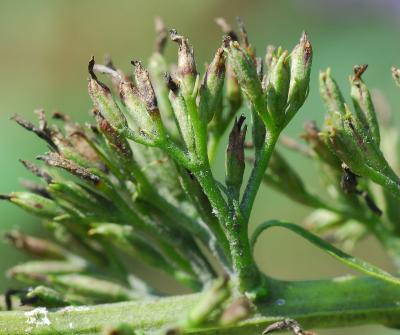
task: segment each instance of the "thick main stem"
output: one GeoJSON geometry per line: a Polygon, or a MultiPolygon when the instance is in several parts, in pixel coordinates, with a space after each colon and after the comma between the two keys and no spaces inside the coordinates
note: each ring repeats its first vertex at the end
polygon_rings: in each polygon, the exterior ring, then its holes
{"type": "Polygon", "coordinates": [[[233,267],[237,276],[238,284],[240,291],[244,292],[257,291],[262,282],[262,277],[253,258],[247,234],[247,226],[241,217],[233,215],[230,212],[226,202],[221,193],[213,177],[208,165],[193,172],[198,180],[209,200],[213,208],[213,212],[218,219],[228,240],[233,267]]]}
{"type": "MultiPolygon", "coordinates": [[[[395,328],[400,328],[400,286],[386,283],[374,278],[343,277],[331,280],[326,280],[295,282],[284,282],[268,279],[268,285],[271,289],[267,300],[259,302],[257,306],[258,317],[249,318],[234,326],[224,327],[216,325],[190,330],[192,334],[218,334],[222,335],[243,334],[260,334],[267,325],[283,318],[293,318],[302,324],[304,328],[328,328],[363,325],[368,324],[379,324],[395,328]]],[[[33,335],[56,334],[63,335],[98,334],[106,326],[113,326],[123,323],[129,324],[136,330],[150,331],[159,329],[179,323],[196,304],[199,300],[199,294],[193,294],[139,302],[128,302],[75,308],[69,307],[62,309],[27,314],[21,311],[4,312],[0,313],[0,333],[10,335],[20,335],[28,333],[33,335]]]]}

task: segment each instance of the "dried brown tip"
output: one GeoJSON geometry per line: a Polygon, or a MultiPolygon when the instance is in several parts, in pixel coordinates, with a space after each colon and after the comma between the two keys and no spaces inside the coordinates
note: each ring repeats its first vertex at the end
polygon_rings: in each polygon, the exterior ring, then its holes
{"type": "Polygon", "coordinates": [[[181,35],[178,34],[176,29],[170,29],[169,31],[171,40],[180,44],[182,44],[184,42],[185,38],[181,35]]]}
{"type": "Polygon", "coordinates": [[[96,184],[100,182],[100,177],[90,172],[89,170],[78,165],[72,161],[67,159],[56,153],[51,152],[46,155],[41,155],[36,158],[43,161],[50,166],[58,167],[67,171],[76,176],[88,181],[92,182],[96,184]]]}
{"type": "Polygon", "coordinates": [[[225,35],[224,34],[222,43],[224,48],[230,48],[231,42],[234,41],[229,35],[225,35]]]}
{"type": "Polygon", "coordinates": [[[93,55],[89,61],[88,66],[88,71],[90,75],[93,80],[98,81],[97,77],[94,72],[95,60],[93,55]]]}
{"type": "Polygon", "coordinates": [[[51,131],[47,128],[45,123],[43,121],[39,120],[39,128],[37,127],[29,121],[20,116],[16,114],[11,117],[11,120],[14,120],[18,124],[24,128],[29,131],[31,131],[37,135],[39,137],[44,140],[49,144],[51,148],[57,151],[58,151],[58,149],[52,138],[52,136],[51,131]]]}
{"type": "Polygon", "coordinates": [[[51,196],[46,187],[40,184],[34,182],[30,180],[21,180],[20,183],[22,187],[31,192],[50,199],[52,197],[51,196]]]}
{"type": "Polygon", "coordinates": [[[157,52],[161,54],[163,53],[167,42],[168,36],[168,32],[164,22],[162,18],[158,16],[156,16],[154,20],[154,24],[156,35],[157,33],[155,44],[155,52],[157,52]]]}
{"type": "Polygon", "coordinates": [[[362,75],[366,70],[368,68],[368,64],[363,64],[365,65],[355,65],[353,68],[354,75],[353,80],[354,81],[360,80],[362,75]]]}
{"type": "Polygon", "coordinates": [[[7,194],[0,194],[0,200],[11,200],[12,198],[12,196],[7,194]]]}
{"type": "Polygon", "coordinates": [[[179,90],[179,84],[173,79],[169,73],[165,73],[165,76],[164,76],[166,84],[169,90],[170,90],[175,94],[177,94],[179,90]]]}
{"type": "Polygon", "coordinates": [[[20,161],[24,166],[24,167],[35,175],[39,177],[44,179],[47,183],[51,183],[52,181],[52,177],[42,169],[30,162],[22,159],[20,159],[20,161]]]}
{"type": "Polygon", "coordinates": [[[131,63],[134,67],[134,71],[136,83],[137,88],[141,97],[145,104],[147,109],[150,111],[157,110],[157,101],[156,97],[150,78],[148,71],[144,68],[141,62],[137,60],[132,60],[131,63]]]}
{"type": "Polygon", "coordinates": [[[65,122],[70,122],[71,120],[71,118],[67,115],[61,112],[57,111],[52,114],[52,118],[57,120],[61,120],[65,122]]]}
{"type": "Polygon", "coordinates": [[[238,17],[236,18],[240,33],[240,36],[243,44],[247,49],[250,45],[248,38],[248,35],[244,25],[244,23],[240,17],[238,17]]]}
{"type": "Polygon", "coordinates": [[[215,19],[216,24],[220,27],[223,33],[228,35],[232,40],[237,41],[238,41],[238,36],[234,31],[232,28],[224,18],[220,17],[216,18],[215,19]]]}

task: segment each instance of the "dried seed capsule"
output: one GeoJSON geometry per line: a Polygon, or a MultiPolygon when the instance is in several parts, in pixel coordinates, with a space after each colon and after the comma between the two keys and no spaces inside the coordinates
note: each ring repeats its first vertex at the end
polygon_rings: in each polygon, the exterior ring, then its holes
{"type": "Polygon", "coordinates": [[[319,76],[320,92],[321,97],[329,114],[338,112],[344,115],[345,111],[344,100],[343,96],[338,85],[334,79],[331,75],[331,71],[329,67],[325,72],[321,71],[319,76]]]}
{"type": "Polygon", "coordinates": [[[268,83],[266,89],[268,112],[270,113],[276,124],[280,125],[283,121],[285,117],[285,108],[287,103],[289,87],[290,77],[290,70],[289,65],[288,52],[286,51],[281,54],[281,55],[271,67],[269,71],[268,79],[268,83]]]}
{"type": "Polygon", "coordinates": [[[28,254],[35,257],[51,259],[66,259],[66,250],[54,243],[50,241],[42,239],[27,235],[15,230],[5,233],[5,236],[17,249],[22,250],[28,254]]]}
{"type": "Polygon", "coordinates": [[[360,129],[364,133],[375,142],[378,147],[380,143],[380,135],[379,126],[376,115],[370,92],[361,77],[367,68],[367,64],[362,66],[354,66],[354,76],[350,78],[351,90],[351,95],[355,111],[355,116],[358,126],[364,129],[360,129]]]}
{"type": "Polygon", "coordinates": [[[109,122],[100,114],[96,114],[96,119],[98,126],[98,128],[105,137],[112,148],[117,152],[119,157],[123,159],[128,161],[133,159],[133,153],[129,143],[127,139],[115,130],[109,122]]]}
{"type": "Polygon", "coordinates": [[[156,97],[150,81],[148,73],[142,66],[140,62],[134,61],[132,63],[135,69],[136,87],[132,82],[122,81],[120,85],[120,95],[129,113],[130,125],[136,132],[140,142],[140,138],[148,144],[154,144],[164,138],[165,134],[157,104],[156,97]]]}
{"type": "Polygon", "coordinates": [[[312,47],[310,42],[306,33],[303,33],[299,43],[294,48],[290,56],[290,80],[288,96],[288,107],[287,111],[286,124],[289,122],[305,101],[309,92],[309,84],[312,59],[312,47]]]}
{"type": "Polygon", "coordinates": [[[178,60],[177,75],[180,82],[183,95],[188,97],[193,96],[197,78],[198,74],[196,68],[194,54],[192,46],[189,44],[188,39],[183,36],[179,35],[175,29],[170,30],[170,39],[179,44],[178,56],[178,60]]]}
{"type": "Polygon", "coordinates": [[[239,119],[235,119],[235,121],[231,132],[229,136],[229,141],[228,146],[226,152],[226,159],[225,163],[226,167],[226,177],[225,181],[227,186],[232,189],[236,192],[239,192],[241,186],[243,181],[243,176],[245,168],[244,151],[244,145],[246,134],[247,126],[245,125],[242,129],[243,122],[245,121],[245,117],[242,115],[239,119]]]}
{"type": "Polygon", "coordinates": [[[54,152],[51,152],[46,155],[41,155],[36,158],[43,161],[50,166],[58,167],[67,171],[74,175],[83,179],[95,183],[93,184],[98,184],[100,181],[100,177],[93,173],[87,169],[80,166],[74,162],[65,158],[62,156],[54,152]]]}
{"type": "Polygon", "coordinates": [[[14,192],[8,195],[0,195],[0,199],[8,200],[13,203],[27,211],[33,214],[43,218],[53,218],[63,214],[62,209],[52,200],[33,193],[25,192],[14,192]]]}
{"type": "Polygon", "coordinates": [[[209,66],[206,72],[203,83],[200,88],[200,95],[199,110],[200,116],[207,125],[213,117],[214,113],[221,101],[222,97],[225,74],[225,60],[223,48],[219,48],[217,51],[213,60],[209,66]]]}
{"type": "Polygon", "coordinates": [[[93,70],[95,63],[94,58],[92,58],[89,63],[88,69],[91,77],[88,82],[88,88],[89,94],[94,104],[99,110],[102,114],[118,131],[122,131],[126,129],[128,125],[124,115],[123,114],[112,96],[109,88],[98,80],[93,70]]]}

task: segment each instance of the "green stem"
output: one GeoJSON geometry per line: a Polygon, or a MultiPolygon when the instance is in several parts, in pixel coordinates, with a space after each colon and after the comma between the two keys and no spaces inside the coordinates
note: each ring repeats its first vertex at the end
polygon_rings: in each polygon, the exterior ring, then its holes
{"type": "MultiPolygon", "coordinates": [[[[268,285],[271,289],[267,300],[257,303],[257,316],[248,318],[237,325],[226,327],[211,325],[189,330],[191,334],[203,334],[207,335],[216,334],[224,335],[245,334],[260,334],[266,326],[283,318],[293,318],[300,322],[304,328],[330,328],[371,324],[379,324],[395,328],[400,328],[400,286],[386,283],[374,278],[345,277],[329,280],[286,282],[268,279],[268,285]]],[[[23,311],[0,312],[0,324],[1,334],[14,335],[27,334],[27,329],[31,335],[44,335],[55,334],[62,335],[99,334],[105,326],[113,326],[123,323],[129,324],[137,331],[155,331],[168,326],[180,323],[196,305],[200,298],[201,294],[193,294],[139,302],[129,302],[83,307],[52,310],[46,313],[49,322],[39,322],[41,313],[37,313],[38,319],[33,318],[33,324],[29,323],[27,314],[23,311]]]]}
{"type": "Polygon", "coordinates": [[[242,292],[256,292],[262,283],[262,279],[259,271],[254,261],[247,233],[247,224],[239,213],[232,215],[224,198],[213,176],[209,166],[203,166],[193,172],[202,187],[212,206],[214,214],[218,219],[228,240],[233,267],[237,276],[239,290],[242,292]]]}
{"type": "Polygon", "coordinates": [[[259,188],[264,176],[269,161],[274,149],[280,133],[272,134],[268,133],[265,145],[256,158],[253,169],[251,173],[250,177],[245,189],[241,204],[242,213],[246,221],[248,221],[250,216],[251,211],[259,188]]]}

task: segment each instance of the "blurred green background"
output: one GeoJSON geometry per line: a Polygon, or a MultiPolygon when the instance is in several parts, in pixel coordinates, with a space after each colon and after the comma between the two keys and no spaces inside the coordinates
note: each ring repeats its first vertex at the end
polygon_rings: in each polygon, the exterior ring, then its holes
{"type": "MultiPolygon", "coordinates": [[[[46,150],[44,144],[9,120],[13,112],[32,118],[32,110],[43,106],[48,113],[58,110],[68,113],[78,120],[86,120],[91,106],[86,90],[87,62],[92,54],[100,60],[108,52],[118,66],[128,71],[130,59],[147,59],[153,48],[153,17],[160,14],[168,25],[187,35],[194,46],[199,66],[210,59],[221,40],[221,33],[214,23],[214,17],[223,16],[233,23],[238,14],[244,20],[252,42],[262,54],[267,44],[274,44],[292,48],[304,29],[309,33],[314,49],[314,60],[310,98],[286,132],[294,136],[302,132],[302,123],[313,118],[321,123],[323,112],[318,93],[318,71],[329,66],[344,89],[348,88],[347,78],[354,64],[368,63],[370,67],[364,77],[370,87],[378,87],[383,90],[392,106],[400,101],[390,75],[390,65],[400,65],[400,1],[394,0],[318,0],[242,1],[236,0],[114,1],[42,0],[30,1],[0,0],[0,144],[1,164],[0,193],[19,189],[18,179],[29,175],[17,160],[21,158],[33,160],[36,155],[46,150]]],[[[261,238],[257,250],[257,259],[262,269],[272,275],[287,279],[327,278],[334,275],[348,274],[348,270],[292,234],[285,231],[273,231],[261,238]]],[[[300,223],[309,211],[264,187],[257,199],[252,219],[252,226],[266,219],[277,218],[300,223]]],[[[0,203],[1,232],[18,227],[31,232],[36,231],[41,234],[39,222],[8,203],[0,203]]],[[[353,253],[388,270],[392,270],[382,250],[373,240],[369,239],[359,245],[353,253]]],[[[8,267],[24,260],[23,256],[0,241],[0,291],[14,285],[3,274],[8,267]]],[[[302,158],[286,152],[308,182],[318,191],[312,166],[302,158]]],[[[380,327],[363,327],[349,330],[321,331],[320,334],[392,334],[397,333],[380,327]]],[[[167,55],[173,62],[177,47],[168,45],[167,55]]],[[[224,148],[221,149],[217,164],[222,162],[224,148]]],[[[222,169],[216,170],[218,176],[222,176],[222,169]]]]}

